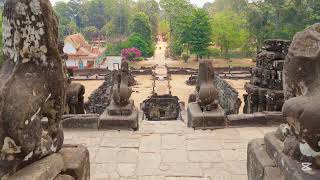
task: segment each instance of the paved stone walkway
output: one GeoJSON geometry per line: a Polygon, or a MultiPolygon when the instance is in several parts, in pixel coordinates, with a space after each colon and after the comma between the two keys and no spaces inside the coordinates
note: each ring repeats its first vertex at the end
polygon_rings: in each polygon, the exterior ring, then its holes
{"type": "Polygon", "coordinates": [[[139,131],[135,132],[127,131],[101,131],[79,130],[65,130],[65,143],[74,144],[82,144],[89,148],[90,153],[91,171],[91,179],[94,180],[247,180],[246,161],[246,150],[248,142],[252,139],[263,137],[265,133],[275,130],[275,127],[269,127],[259,128],[255,127],[241,128],[233,128],[210,131],[206,131],[189,129],[182,121],[160,122],[154,122],[142,121],[139,131]]]}

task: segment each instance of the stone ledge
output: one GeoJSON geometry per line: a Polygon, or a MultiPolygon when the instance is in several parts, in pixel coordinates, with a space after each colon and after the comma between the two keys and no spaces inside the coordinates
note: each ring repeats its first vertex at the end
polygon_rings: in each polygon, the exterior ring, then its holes
{"type": "Polygon", "coordinates": [[[302,170],[303,166],[302,167],[302,162],[295,160],[288,156],[283,153],[284,144],[275,136],[275,133],[267,133],[264,139],[266,146],[266,150],[268,154],[275,162],[277,166],[281,171],[284,177],[284,179],[289,180],[319,180],[320,178],[320,170],[316,170],[304,171],[302,170]]]}
{"type": "MultiPolygon", "coordinates": [[[[8,176],[8,180],[36,180],[53,179],[61,172],[63,167],[64,167],[64,162],[61,156],[61,155],[56,153],[46,157],[29,165],[22,169],[18,171],[13,175],[9,177],[8,176]]],[[[2,177],[1,179],[7,179],[2,177]]]]}
{"type": "Polygon", "coordinates": [[[139,111],[135,108],[133,108],[132,113],[131,115],[127,116],[120,116],[122,115],[115,116],[117,115],[113,116],[108,115],[107,110],[99,117],[98,125],[98,129],[129,129],[138,130],[139,128],[139,111]]]}
{"type": "Polygon", "coordinates": [[[190,127],[196,129],[219,129],[224,128],[228,125],[227,124],[225,113],[221,106],[219,104],[218,109],[211,111],[206,111],[202,112],[198,103],[189,103],[187,111],[188,121],[188,127],[190,127]]]}
{"type": "Polygon", "coordinates": [[[246,114],[228,115],[227,117],[228,123],[228,125],[232,127],[241,127],[246,126],[244,127],[253,126],[264,126],[279,125],[283,123],[285,123],[285,118],[284,118],[282,113],[280,112],[257,112],[259,113],[250,114],[246,114]]]}
{"type": "Polygon", "coordinates": [[[248,145],[247,156],[248,157],[247,161],[248,179],[251,180],[263,180],[261,179],[270,180],[282,180],[281,174],[279,169],[277,168],[275,163],[268,155],[266,151],[266,148],[263,139],[252,140],[248,145]]]}

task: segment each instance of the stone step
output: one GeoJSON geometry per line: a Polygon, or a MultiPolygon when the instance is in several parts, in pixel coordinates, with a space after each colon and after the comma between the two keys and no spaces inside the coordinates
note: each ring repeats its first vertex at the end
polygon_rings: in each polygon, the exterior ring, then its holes
{"type": "Polygon", "coordinates": [[[283,178],[279,168],[277,168],[275,163],[269,156],[266,151],[266,147],[263,139],[258,139],[250,142],[248,146],[247,155],[247,159],[248,179],[251,180],[282,180],[283,178]]]}

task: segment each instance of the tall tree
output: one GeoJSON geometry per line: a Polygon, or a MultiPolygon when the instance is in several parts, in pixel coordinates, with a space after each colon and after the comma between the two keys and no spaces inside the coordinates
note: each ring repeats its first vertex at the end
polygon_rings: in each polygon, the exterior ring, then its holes
{"type": "Polygon", "coordinates": [[[193,53],[197,55],[197,59],[206,52],[207,49],[211,42],[211,37],[212,29],[209,16],[207,12],[205,10],[201,9],[197,9],[193,10],[192,15],[188,16],[181,17],[178,22],[177,31],[179,38],[181,43],[185,45],[188,54],[189,50],[193,53]]]}
{"type": "Polygon", "coordinates": [[[131,24],[131,33],[140,35],[145,41],[151,43],[152,39],[151,28],[150,22],[148,17],[145,13],[141,12],[139,13],[137,13],[133,18],[131,24]]]}
{"type": "Polygon", "coordinates": [[[221,52],[227,59],[227,57],[229,50],[233,50],[234,49],[239,48],[244,45],[247,41],[248,37],[248,32],[244,25],[246,23],[246,19],[231,11],[226,11],[224,12],[216,13],[213,18],[213,42],[221,48],[221,52]]]}
{"type": "Polygon", "coordinates": [[[138,11],[139,12],[143,12],[149,17],[152,31],[153,36],[156,37],[158,33],[159,22],[160,14],[160,8],[158,2],[155,0],[138,0],[138,1],[136,4],[138,11]]]}

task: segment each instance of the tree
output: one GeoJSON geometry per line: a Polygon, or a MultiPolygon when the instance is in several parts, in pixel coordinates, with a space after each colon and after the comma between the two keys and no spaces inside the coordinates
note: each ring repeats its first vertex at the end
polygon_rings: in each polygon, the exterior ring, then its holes
{"type": "Polygon", "coordinates": [[[86,39],[90,40],[94,38],[94,37],[98,35],[99,31],[98,30],[95,26],[88,26],[90,27],[85,27],[82,32],[84,35],[86,39]]]}
{"type": "Polygon", "coordinates": [[[146,42],[151,43],[152,39],[151,28],[150,22],[148,17],[145,13],[141,12],[139,13],[138,13],[134,16],[132,21],[131,24],[131,33],[133,34],[137,34],[141,36],[144,40],[146,42]]]}
{"type": "Polygon", "coordinates": [[[225,11],[225,12],[216,13],[213,18],[213,35],[212,35],[214,43],[219,46],[220,46],[221,50],[221,52],[227,59],[228,51],[234,49],[239,48],[244,45],[249,36],[248,37],[248,32],[244,25],[245,23],[246,25],[246,19],[233,12],[229,11],[225,11]]]}
{"type": "Polygon", "coordinates": [[[78,28],[75,21],[71,21],[70,23],[66,25],[66,31],[68,35],[74,34],[78,32],[78,28]]]}
{"type": "Polygon", "coordinates": [[[191,23],[189,24],[190,28],[184,30],[185,32],[181,38],[182,38],[182,42],[184,42],[191,46],[191,52],[197,55],[197,58],[205,53],[208,47],[211,43],[211,36],[212,30],[210,20],[207,12],[201,9],[196,9],[195,11],[194,9],[191,19],[191,23]]]}
{"type": "Polygon", "coordinates": [[[152,32],[153,37],[156,37],[158,33],[159,22],[160,14],[160,8],[158,2],[155,0],[138,0],[138,3],[137,1],[136,5],[139,13],[140,12],[144,12],[149,18],[151,26],[152,32]]]}
{"type": "Polygon", "coordinates": [[[152,45],[145,41],[143,37],[142,37],[138,34],[133,34],[128,38],[127,42],[127,46],[128,48],[133,47],[137,48],[142,52],[142,56],[145,57],[150,57],[154,54],[154,50],[152,45]]]}

